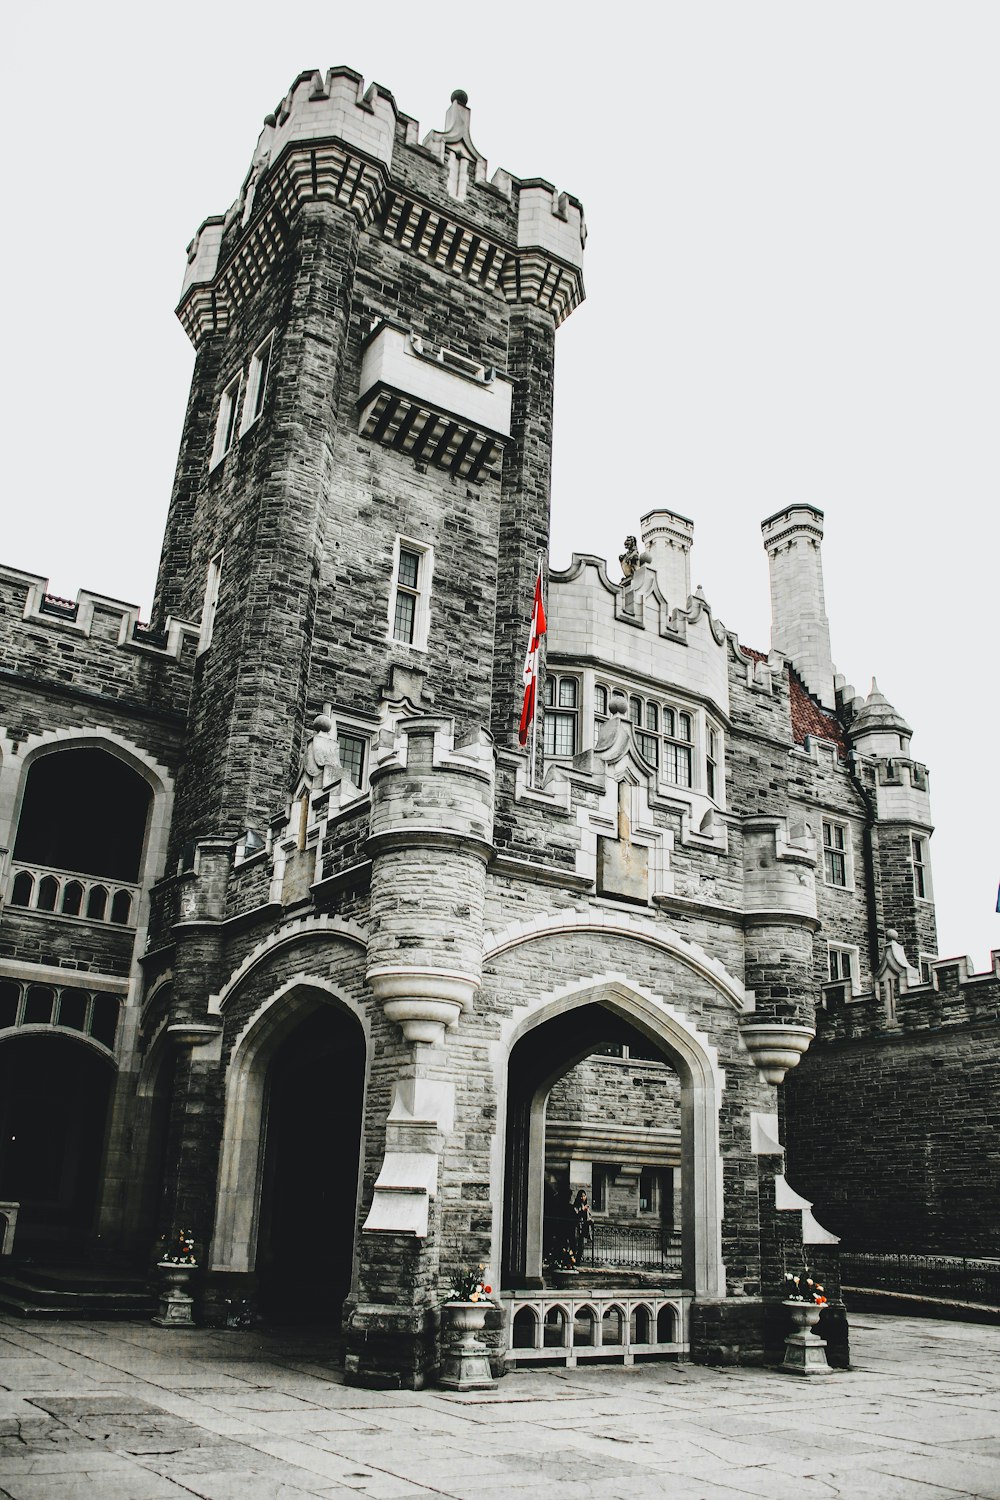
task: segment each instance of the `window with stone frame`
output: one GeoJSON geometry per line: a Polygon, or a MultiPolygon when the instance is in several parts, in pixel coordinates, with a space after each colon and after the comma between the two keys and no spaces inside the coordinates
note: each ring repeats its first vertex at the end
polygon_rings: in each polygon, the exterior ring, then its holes
{"type": "Polygon", "coordinates": [[[705,764],[706,775],[705,782],[705,788],[709,797],[716,801],[720,789],[719,782],[719,765],[721,738],[719,731],[710,725],[706,725],[705,764]]]}
{"type": "MultiPolygon", "coordinates": [[[[659,780],[682,787],[700,788],[701,773],[698,768],[697,752],[700,714],[660,699],[635,693],[625,693],[628,703],[628,717],[635,726],[637,744],[644,758],[655,766],[659,780]]],[[[701,727],[704,732],[704,787],[710,797],[721,802],[723,741],[722,732],[705,717],[701,727]]],[[[610,693],[621,690],[608,683],[596,682],[594,689],[594,736],[607,718],[610,693]]]]}
{"type": "Polygon", "coordinates": [[[670,784],[686,787],[693,786],[693,744],[692,717],[690,713],[655,700],[632,694],[629,698],[628,716],[636,729],[636,740],[643,757],[656,767],[662,778],[670,784]]]}
{"type": "Polygon", "coordinates": [[[213,468],[229,451],[236,437],[242,386],[242,372],[238,372],[225,386],[221,397],[210,464],[213,468]]]}
{"type": "Polygon", "coordinates": [[[823,819],[822,824],[823,856],[823,877],[826,885],[843,888],[848,888],[850,884],[849,874],[851,869],[848,824],[832,819],[823,819]]]}
{"type": "Polygon", "coordinates": [[[910,840],[914,893],[918,900],[931,900],[930,876],[928,858],[928,841],[924,836],[912,835],[910,840]]]}
{"type": "Polygon", "coordinates": [[[576,677],[549,674],[546,679],[544,693],[543,740],[543,755],[555,757],[570,757],[576,754],[579,747],[579,714],[580,684],[576,677]]]}
{"type": "Polygon", "coordinates": [[[338,717],[335,722],[335,734],[340,765],[356,786],[363,789],[367,784],[371,738],[369,732],[354,724],[342,720],[338,717]]]}
{"type": "Polygon", "coordinates": [[[592,1168],[591,1199],[591,1207],[593,1212],[599,1214],[606,1213],[608,1208],[608,1191],[609,1183],[614,1180],[616,1174],[613,1166],[601,1163],[593,1163],[592,1168]]]}
{"type": "Polygon", "coordinates": [[[398,536],[394,548],[393,570],[389,601],[388,618],[390,639],[423,651],[427,648],[430,614],[429,604],[433,564],[433,548],[412,539],[398,536]]]}
{"type": "Polygon", "coordinates": [[[198,655],[207,650],[213,638],[214,624],[220,596],[223,559],[223,551],[219,551],[210,560],[207,571],[198,645],[198,655]]]}
{"type": "Polygon", "coordinates": [[[638,1211],[640,1215],[652,1215],[658,1211],[659,1204],[658,1199],[659,1175],[653,1167],[643,1167],[640,1173],[638,1188],[638,1211]]]}
{"type": "Polygon", "coordinates": [[[858,948],[849,945],[828,943],[828,977],[830,982],[845,982],[856,988],[858,980],[858,948]]]}
{"type": "Polygon", "coordinates": [[[259,345],[251,358],[243,407],[243,413],[240,431],[241,436],[258,420],[262,413],[266,395],[272,359],[274,336],[273,330],[259,345]]]}

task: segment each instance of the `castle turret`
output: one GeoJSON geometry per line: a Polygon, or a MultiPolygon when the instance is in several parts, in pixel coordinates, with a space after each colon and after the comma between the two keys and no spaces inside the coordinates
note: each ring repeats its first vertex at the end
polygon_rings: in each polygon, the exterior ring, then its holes
{"type": "Polygon", "coordinates": [[[861,776],[872,792],[876,821],[871,835],[876,853],[880,921],[883,931],[894,929],[912,967],[919,970],[921,960],[937,954],[937,936],[929,848],[933,830],[929,794],[929,775],[927,767],[913,759],[910,752],[911,728],[873,681],[868,699],[854,699],[849,734],[861,776]]]}
{"type": "Polygon", "coordinates": [[[687,518],[661,507],[641,517],[641,533],[644,553],[657,576],[658,583],[671,608],[684,607],[691,593],[690,578],[690,551],[693,540],[694,523],[687,518]]]}
{"type": "Polygon", "coordinates": [[[834,672],[831,653],[829,625],[825,610],[821,549],[823,534],[823,512],[811,506],[797,505],[777,513],[762,522],[762,531],[769,562],[772,615],[771,647],[789,657],[807,689],[827,710],[835,707],[834,672]]]}

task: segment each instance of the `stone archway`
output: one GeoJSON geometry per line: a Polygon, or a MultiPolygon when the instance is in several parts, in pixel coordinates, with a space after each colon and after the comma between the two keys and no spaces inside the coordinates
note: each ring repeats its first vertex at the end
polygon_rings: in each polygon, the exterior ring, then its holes
{"type": "Polygon", "coordinates": [[[363,1103],[367,1081],[368,1033],[363,1013],[327,980],[302,974],[284,984],[257,1011],[238,1038],[227,1072],[224,1129],[211,1260],[212,1272],[258,1273],[276,1285],[295,1256],[303,1279],[312,1266],[317,1286],[324,1277],[333,1300],[346,1294],[353,1270],[362,1144],[363,1103]]]}
{"type": "Polygon", "coordinates": [[[95,1230],[116,1071],[111,1055],[87,1039],[58,1034],[38,1028],[6,1037],[0,1049],[0,1199],[20,1202],[17,1248],[41,1259],[49,1255],[81,1254],[88,1248],[95,1230]]]}
{"type": "Polygon", "coordinates": [[[507,1024],[498,1062],[498,1096],[504,1101],[505,1137],[498,1150],[496,1206],[494,1244],[504,1244],[507,1275],[519,1273],[530,1280],[540,1274],[542,1235],[542,1165],[544,1158],[544,1101],[551,1083],[591,1049],[599,1034],[592,1019],[593,1036],[584,1036],[561,1020],[571,1013],[602,1011],[646,1036],[668,1059],[681,1081],[682,1273],[685,1286],[700,1298],[723,1296],[725,1280],[721,1249],[722,1189],[718,1123],[722,1078],[711,1043],[677,1009],[618,973],[580,980],[514,1015],[507,1024]],[[538,1057],[534,1073],[520,1082],[509,1075],[517,1044],[543,1027],[553,1027],[554,1052],[561,1053],[547,1069],[544,1054],[538,1057]]]}

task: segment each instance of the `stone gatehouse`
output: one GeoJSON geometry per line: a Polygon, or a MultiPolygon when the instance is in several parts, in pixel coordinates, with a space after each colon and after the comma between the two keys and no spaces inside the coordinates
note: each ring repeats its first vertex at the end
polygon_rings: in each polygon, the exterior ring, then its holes
{"type": "Polygon", "coordinates": [[[490,170],[472,138],[466,96],[454,94],[443,129],[424,134],[387,91],[337,67],[301,74],[264,126],[239,196],[192,239],[178,312],[197,352],[150,624],[131,606],[85,592],[74,602],[51,597],[44,579],[0,568],[0,845],[6,845],[0,924],[0,1112],[5,1112],[0,1197],[20,1201],[19,1242],[36,1255],[146,1259],[160,1234],[188,1227],[198,1243],[203,1317],[244,1296],[272,1320],[321,1319],[343,1330],[351,1379],[418,1387],[435,1373],[440,1303],[463,1268],[488,1264],[501,1299],[496,1355],[565,1349],[573,1298],[544,1302],[567,1268],[552,1265],[545,1194],[590,1193],[596,1221],[634,1247],[582,1268],[591,1322],[612,1319],[603,1348],[758,1361],[779,1336],[781,1275],[805,1253],[835,1278],[833,1240],[785,1178],[778,1095],[835,990],[892,997],[935,978],[927,771],[909,756],[909,729],[877,690],[864,701],[834,675],[822,588],[822,514],[800,503],[764,521],[775,624],[770,652],[745,647],[689,582],[693,524],[664,505],[640,518],[617,568],[582,554],[562,573],[543,568],[547,618],[537,739],[519,745],[523,660],[539,559],[547,556],[554,340],[584,295],[582,205],[547,182],[490,170]]]}

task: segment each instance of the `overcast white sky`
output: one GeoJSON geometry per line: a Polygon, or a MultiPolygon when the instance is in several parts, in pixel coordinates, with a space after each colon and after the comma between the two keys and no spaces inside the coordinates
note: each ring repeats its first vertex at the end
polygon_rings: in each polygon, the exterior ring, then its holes
{"type": "Polygon", "coordinates": [[[914,753],[930,765],[936,824],[932,855],[943,954],[970,953],[978,970],[1000,943],[997,646],[1000,347],[1000,209],[998,197],[1000,10],[994,3],[698,1],[647,8],[512,3],[499,7],[321,3],[97,4],[24,7],[5,27],[4,419],[5,495],[0,555],[71,597],[83,586],[149,606],[193,356],[173,313],[191,233],[237,195],[263,118],[301,69],[346,63],[389,88],[424,131],[441,126],[452,89],[468,90],[478,149],[519,176],[543,175],[583,199],[588,222],[587,301],[559,332],[552,564],[565,567],[573,550],[615,558],[644,511],[663,503],[696,520],[693,574],[724,623],[760,649],[769,645],[769,599],[759,520],[797,499],[826,511],[825,576],[835,662],[860,689],[872,677],[915,727],[914,753]]]}

